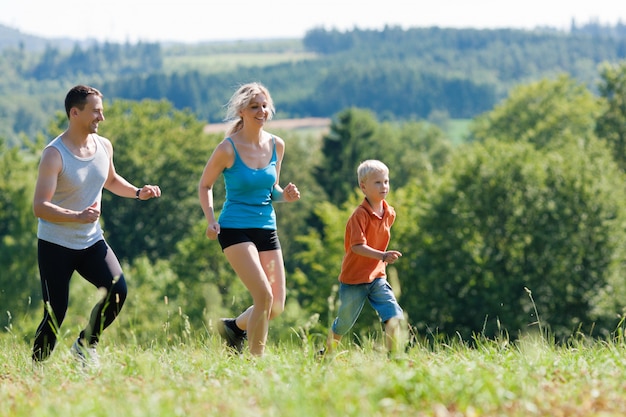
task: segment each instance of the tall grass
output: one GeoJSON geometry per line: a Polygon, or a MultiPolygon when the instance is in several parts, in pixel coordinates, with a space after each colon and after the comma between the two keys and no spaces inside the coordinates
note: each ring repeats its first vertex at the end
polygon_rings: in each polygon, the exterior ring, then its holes
{"type": "Polygon", "coordinates": [[[401,359],[389,359],[377,339],[357,346],[345,346],[332,357],[320,360],[315,356],[316,347],[305,340],[300,344],[270,344],[265,358],[231,354],[212,333],[179,344],[143,346],[131,343],[103,342],[99,347],[102,365],[99,370],[86,370],[77,365],[69,351],[70,339],[62,340],[48,362],[33,368],[30,359],[30,346],[11,333],[0,335],[0,416],[34,417],[41,416],[151,416],[436,416],[626,416],[626,349],[620,340],[607,342],[588,341],[581,337],[566,345],[555,345],[539,334],[522,337],[517,341],[476,339],[468,343],[457,339],[412,346],[401,359]]]}

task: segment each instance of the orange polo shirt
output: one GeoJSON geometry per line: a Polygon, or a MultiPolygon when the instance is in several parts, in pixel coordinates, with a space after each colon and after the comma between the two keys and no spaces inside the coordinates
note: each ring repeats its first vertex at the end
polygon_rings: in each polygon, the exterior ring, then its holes
{"type": "Polygon", "coordinates": [[[390,230],[395,220],[396,214],[394,209],[383,200],[384,213],[382,217],[375,213],[365,198],[359,207],[355,209],[348,221],[346,227],[344,243],[345,254],[343,260],[339,281],[346,284],[359,284],[370,283],[377,278],[386,278],[385,263],[380,260],[355,254],[351,248],[355,245],[364,244],[372,248],[382,251],[386,251],[390,240],[390,230]]]}

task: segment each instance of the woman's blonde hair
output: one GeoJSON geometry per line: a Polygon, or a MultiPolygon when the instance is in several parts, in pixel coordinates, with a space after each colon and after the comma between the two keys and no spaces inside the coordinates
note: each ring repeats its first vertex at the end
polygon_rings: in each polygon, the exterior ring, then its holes
{"type": "Polygon", "coordinates": [[[226,105],[226,115],[224,121],[232,123],[227,131],[227,135],[231,135],[240,130],[243,126],[243,121],[240,115],[240,112],[249,105],[252,100],[259,94],[263,94],[268,102],[269,114],[267,120],[271,120],[275,112],[274,104],[268,89],[258,82],[252,82],[240,86],[232,96],[226,105]]]}

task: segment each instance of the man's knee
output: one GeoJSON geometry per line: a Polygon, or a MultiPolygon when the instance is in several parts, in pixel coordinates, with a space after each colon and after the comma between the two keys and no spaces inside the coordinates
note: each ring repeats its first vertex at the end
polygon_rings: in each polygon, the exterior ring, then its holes
{"type": "Polygon", "coordinates": [[[111,286],[110,294],[111,300],[114,304],[118,305],[118,308],[121,308],[125,301],[127,296],[127,292],[128,292],[126,283],[123,275],[121,275],[115,279],[112,288],[111,286]]]}

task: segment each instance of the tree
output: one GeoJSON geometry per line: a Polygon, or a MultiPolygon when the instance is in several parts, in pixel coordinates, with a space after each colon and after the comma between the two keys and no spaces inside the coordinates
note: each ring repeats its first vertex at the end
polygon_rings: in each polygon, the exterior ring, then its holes
{"type": "MultiPolygon", "coordinates": [[[[530,290],[543,321],[557,337],[566,337],[584,326],[604,335],[610,332],[623,308],[624,288],[617,278],[625,255],[620,243],[624,239],[623,176],[613,161],[606,146],[594,136],[594,120],[601,106],[585,87],[564,76],[552,81],[545,80],[515,89],[504,103],[477,120],[472,130],[474,142],[460,148],[427,195],[427,201],[414,210],[417,226],[399,225],[400,230],[417,230],[418,238],[408,239],[405,231],[402,240],[410,255],[397,266],[401,277],[407,275],[404,303],[421,330],[432,329],[450,335],[458,333],[467,338],[477,332],[493,336],[504,330],[513,335],[537,320],[525,287],[530,290]]],[[[407,218],[399,216],[400,224],[407,218]]]]}
{"type": "Polygon", "coordinates": [[[316,172],[320,186],[326,191],[330,201],[336,205],[342,204],[355,188],[358,188],[356,172],[359,163],[367,159],[379,159],[391,168],[390,177],[395,188],[399,188],[409,182],[420,181],[439,169],[446,163],[452,150],[452,145],[439,128],[432,124],[424,122],[393,123],[387,122],[379,124],[373,113],[367,110],[351,108],[339,113],[331,125],[329,134],[323,137],[322,150],[322,158],[316,172]]]}
{"type": "Polygon", "coordinates": [[[393,125],[389,123],[382,124],[377,134],[378,139],[376,149],[371,150],[372,157],[384,161],[390,168],[390,177],[392,189],[397,190],[410,183],[417,182],[421,183],[428,182],[431,176],[438,173],[447,163],[453,151],[452,143],[445,136],[442,130],[433,124],[425,122],[408,122],[398,125],[393,125]]]}
{"type": "MultiPolygon", "coordinates": [[[[320,202],[328,200],[324,190],[314,175],[315,169],[319,166],[321,157],[321,141],[318,135],[309,134],[292,131],[271,131],[285,140],[285,153],[281,167],[280,182],[284,187],[289,181],[297,185],[301,192],[301,199],[294,204],[284,204],[280,203],[274,204],[277,217],[277,225],[287,271],[292,271],[299,266],[294,257],[301,249],[300,245],[297,240],[298,236],[307,234],[310,227],[318,223],[313,212],[320,202]]],[[[289,292],[297,291],[297,287],[288,281],[289,292]]]]}
{"type": "Polygon", "coordinates": [[[606,107],[603,112],[598,118],[596,128],[596,133],[599,138],[606,140],[613,153],[614,158],[622,170],[626,172],[626,61],[621,61],[621,63],[612,65],[607,63],[601,70],[601,75],[602,81],[599,86],[599,91],[606,103],[606,107]]]}
{"type": "Polygon", "coordinates": [[[374,135],[377,128],[377,122],[374,116],[370,111],[352,108],[339,113],[331,125],[329,134],[324,137],[322,148],[322,160],[321,165],[316,171],[319,183],[326,192],[330,201],[336,205],[343,203],[357,185],[356,177],[356,168],[363,159],[369,159],[372,150],[376,148],[374,135]]]}
{"type": "MultiPolygon", "coordinates": [[[[625,221],[623,179],[605,149],[597,142],[583,150],[572,145],[560,151],[540,152],[527,143],[505,144],[490,140],[483,144],[476,144],[455,155],[441,183],[430,197],[429,207],[418,220],[419,237],[402,243],[407,254],[397,266],[400,276],[406,276],[403,302],[421,330],[431,329],[449,335],[458,333],[467,338],[476,333],[494,336],[505,330],[514,336],[537,320],[524,287],[531,290],[542,321],[558,337],[568,336],[582,327],[606,335],[612,331],[619,310],[597,312],[595,308],[596,294],[610,291],[614,277],[625,260],[622,243],[626,237],[624,230],[625,221]]],[[[612,293],[611,298],[623,307],[624,293],[612,293]]],[[[400,218],[400,222],[416,220],[400,218]]]]}
{"type": "Polygon", "coordinates": [[[482,141],[492,138],[507,142],[529,142],[539,149],[544,148],[556,149],[568,142],[574,142],[592,137],[596,118],[599,113],[600,107],[598,102],[586,87],[568,76],[563,75],[554,80],[543,79],[537,82],[515,88],[506,100],[491,111],[477,118],[472,129],[471,140],[482,141]]]}
{"type": "Polygon", "coordinates": [[[23,312],[28,310],[32,301],[39,299],[40,290],[38,278],[36,249],[37,243],[36,233],[37,223],[32,211],[32,201],[37,170],[36,156],[27,150],[21,150],[16,147],[8,148],[4,140],[0,138],[0,304],[3,316],[0,322],[4,324],[5,314],[9,314],[15,317],[17,312],[23,312]]]}
{"type": "Polygon", "coordinates": [[[347,202],[340,208],[335,206],[328,202],[320,202],[315,208],[315,214],[322,224],[321,230],[311,229],[308,234],[300,236],[296,238],[302,248],[294,257],[298,264],[298,272],[302,274],[301,280],[297,283],[299,302],[312,312],[322,314],[328,310],[328,298],[332,290],[332,286],[336,285],[344,252],[343,243],[346,222],[354,209],[361,202],[354,192],[347,202]]]}

